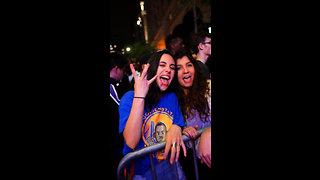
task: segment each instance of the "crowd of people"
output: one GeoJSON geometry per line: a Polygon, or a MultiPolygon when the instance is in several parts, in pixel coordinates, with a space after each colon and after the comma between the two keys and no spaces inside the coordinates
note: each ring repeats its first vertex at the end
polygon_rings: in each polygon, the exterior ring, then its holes
{"type": "MultiPolygon", "coordinates": [[[[211,163],[211,72],[208,66],[208,60],[211,56],[211,33],[202,32],[192,35],[192,48],[186,48],[182,38],[176,35],[171,34],[166,39],[166,49],[160,50],[150,53],[146,53],[136,59],[134,63],[122,54],[115,52],[110,52],[109,59],[111,63],[110,70],[110,94],[109,105],[112,113],[112,130],[109,135],[113,141],[110,146],[114,155],[112,160],[113,178],[116,178],[116,169],[120,161],[126,154],[149,146],[161,142],[165,142],[165,149],[153,154],[153,163],[155,164],[156,172],[162,175],[157,179],[172,179],[174,171],[173,164],[175,162],[177,166],[179,179],[195,179],[195,173],[189,169],[194,169],[193,162],[193,157],[191,149],[193,141],[184,144],[182,137],[184,135],[196,140],[194,142],[200,179],[212,178],[211,163]],[[196,130],[209,127],[199,138],[196,130]]],[[[130,175],[129,179],[152,179],[151,167],[149,157],[145,156],[137,159],[126,167],[126,175],[130,175]]]]}

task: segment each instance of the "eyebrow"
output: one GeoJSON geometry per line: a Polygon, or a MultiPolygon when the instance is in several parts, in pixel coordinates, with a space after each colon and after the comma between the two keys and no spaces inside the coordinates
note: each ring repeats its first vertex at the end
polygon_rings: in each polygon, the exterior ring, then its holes
{"type": "MultiPolygon", "coordinates": [[[[159,64],[163,63],[166,64],[168,63],[164,61],[160,61],[159,64]]],[[[174,66],[176,64],[173,63],[169,65],[172,66],[173,65],[174,66]]]]}

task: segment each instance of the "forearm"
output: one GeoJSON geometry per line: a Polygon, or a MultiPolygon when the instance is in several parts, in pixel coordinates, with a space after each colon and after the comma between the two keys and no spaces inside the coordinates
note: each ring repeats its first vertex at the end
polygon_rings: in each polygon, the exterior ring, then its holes
{"type": "Polygon", "coordinates": [[[143,115],[144,107],[144,99],[142,99],[134,98],[130,114],[123,132],[125,143],[132,149],[134,149],[138,143],[141,137],[141,132],[143,115]]]}
{"type": "Polygon", "coordinates": [[[211,141],[211,127],[209,128],[203,132],[201,138],[205,139],[209,141],[211,141]]]}

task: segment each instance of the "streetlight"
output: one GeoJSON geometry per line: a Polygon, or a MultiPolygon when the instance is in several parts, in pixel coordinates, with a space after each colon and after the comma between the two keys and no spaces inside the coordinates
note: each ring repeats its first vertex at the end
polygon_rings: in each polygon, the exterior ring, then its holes
{"type": "Polygon", "coordinates": [[[130,52],[131,48],[129,47],[127,47],[126,50],[128,52],[130,52]]]}
{"type": "Polygon", "coordinates": [[[137,24],[137,25],[141,27],[143,25],[141,24],[142,20],[141,17],[138,17],[137,24]]]}
{"type": "Polygon", "coordinates": [[[140,1],[140,4],[141,12],[144,24],[144,28],[145,42],[148,43],[148,34],[147,25],[147,21],[146,14],[147,14],[144,8],[144,1],[140,1]]]}

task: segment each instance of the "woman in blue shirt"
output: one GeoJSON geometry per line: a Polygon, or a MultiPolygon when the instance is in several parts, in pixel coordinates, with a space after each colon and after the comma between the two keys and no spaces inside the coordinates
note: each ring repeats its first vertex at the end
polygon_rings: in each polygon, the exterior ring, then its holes
{"type": "MultiPolygon", "coordinates": [[[[170,164],[178,161],[181,146],[186,157],[186,148],[182,139],[182,129],[185,125],[176,95],[173,91],[174,83],[176,83],[175,72],[176,64],[170,52],[166,50],[162,50],[154,53],[150,58],[148,63],[144,68],[140,77],[138,77],[132,64],[130,66],[135,82],[134,87],[134,91],[127,92],[121,99],[119,109],[120,116],[119,129],[119,133],[123,132],[125,142],[123,151],[124,155],[132,151],[146,147],[165,140],[166,144],[164,151],[158,152],[153,155],[155,165],[166,160],[170,152],[170,164]],[[166,138],[158,138],[164,136],[166,138]]],[[[148,157],[143,157],[135,160],[135,165],[134,172],[135,176],[142,176],[147,172],[150,167],[150,163],[148,157]]]]}

